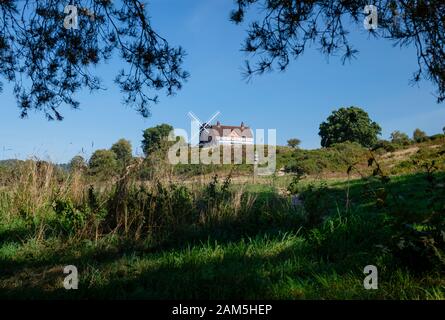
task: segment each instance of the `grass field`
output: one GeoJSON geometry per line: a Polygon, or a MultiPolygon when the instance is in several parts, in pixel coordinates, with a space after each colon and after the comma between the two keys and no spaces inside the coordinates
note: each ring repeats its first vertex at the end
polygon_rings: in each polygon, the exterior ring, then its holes
{"type": "MultiPolygon", "coordinates": [[[[281,190],[288,182],[287,177],[268,184],[234,184],[219,182],[199,187],[203,192],[190,192],[161,189],[175,194],[167,201],[171,208],[157,202],[156,212],[162,210],[166,216],[177,211],[175,199],[180,193],[181,205],[191,196],[190,216],[181,221],[172,216],[165,226],[160,221],[155,232],[142,222],[107,231],[90,228],[95,222],[90,217],[82,224],[71,225],[70,233],[60,226],[60,213],[51,205],[42,205],[37,211],[42,212],[31,217],[20,211],[16,214],[6,213],[7,205],[14,195],[2,196],[0,235],[0,298],[65,299],[89,298],[162,299],[412,299],[445,299],[445,279],[442,265],[415,233],[405,233],[394,217],[403,212],[406,224],[410,212],[422,218],[442,207],[445,202],[442,173],[435,174],[434,179],[439,187],[431,191],[428,175],[420,173],[393,177],[383,187],[384,193],[389,195],[382,196],[382,182],[375,179],[302,180],[300,186],[304,205],[293,207],[289,198],[281,190]],[[64,290],[63,285],[63,267],[74,264],[78,269],[80,281],[78,290],[64,290]],[[363,268],[368,265],[376,265],[379,273],[378,290],[365,290],[363,268]],[[396,236],[410,244],[404,252],[393,245],[396,236]],[[419,242],[423,252],[418,255],[419,242]],[[407,259],[406,254],[418,260],[407,259]]],[[[137,205],[141,194],[130,195],[136,204],[126,201],[127,209],[134,215],[145,212],[146,220],[153,217],[137,205]]],[[[413,220],[415,232],[430,228],[421,218],[413,220]]],[[[443,241],[434,246],[443,251],[443,241]]],[[[182,214],[189,210],[181,206],[182,214]]]]}

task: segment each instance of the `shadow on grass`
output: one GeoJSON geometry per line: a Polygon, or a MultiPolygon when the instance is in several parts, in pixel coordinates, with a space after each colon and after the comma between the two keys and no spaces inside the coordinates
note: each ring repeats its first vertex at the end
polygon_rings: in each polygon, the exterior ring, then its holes
{"type": "MultiPolygon", "coordinates": [[[[303,298],[307,295],[301,290],[288,295],[280,291],[279,285],[285,286],[286,281],[300,283],[308,288],[323,286],[324,277],[357,274],[357,286],[361,287],[363,265],[371,264],[378,258],[375,246],[385,239],[378,221],[357,215],[355,220],[351,217],[328,230],[317,239],[310,240],[305,248],[298,241],[272,254],[260,253],[248,254],[249,245],[238,250],[226,249],[238,244],[248,237],[268,238],[279,242],[283,232],[296,232],[300,224],[298,219],[293,220],[284,212],[285,206],[269,213],[262,212],[264,201],[277,201],[277,207],[280,201],[272,197],[263,195],[262,199],[252,209],[250,219],[229,221],[218,223],[191,233],[185,233],[180,237],[155,248],[149,248],[132,244],[122,244],[110,247],[68,248],[49,249],[44,256],[18,259],[0,258],[0,298],[75,299],[93,298],[158,299],[239,299],[276,298],[285,296],[289,298],[303,298]],[[68,291],[61,288],[63,279],[62,267],[69,264],[78,266],[81,278],[80,289],[76,291],[68,291]],[[206,247],[201,242],[213,244],[209,254],[205,253],[206,247]],[[195,248],[199,252],[194,256],[187,248],[195,248]],[[215,246],[221,246],[222,253],[218,254],[215,246]]],[[[390,186],[399,196],[407,199],[406,205],[413,210],[427,210],[427,200],[430,195],[424,190],[427,185],[424,174],[392,179],[390,186]]],[[[369,196],[364,190],[364,183],[354,182],[349,188],[351,201],[357,205],[363,205],[369,202],[369,196]]],[[[328,189],[329,200],[340,201],[344,198],[345,186],[340,184],[328,189]]]]}
{"type": "MultiPolygon", "coordinates": [[[[312,287],[323,286],[323,279],[334,275],[357,274],[357,289],[361,284],[360,268],[356,267],[353,262],[349,261],[349,269],[328,264],[321,264],[313,259],[302,241],[287,241],[282,248],[269,250],[261,248],[252,252],[249,244],[242,246],[226,247],[223,254],[218,253],[218,248],[213,247],[212,253],[207,254],[206,248],[199,248],[191,252],[183,251],[142,257],[138,260],[130,253],[123,259],[115,261],[103,261],[95,266],[101,270],[103,278],[99,281],[94,276],[95,272],[90,270],[85,257],[81,259],[82,263],[79,267],[80,279],[79,290],[66,290],[62,288],[63,275],[60,268],[53,268],[46,279],[31,283],[27,286],[3,288],[0,294],[3,298],[38,299],[171,299],[229,299],[304,298],[305,294],[302,290],[291,294],[283,292],[290,278],[295,283],[300,283],[308,289],[312,287]],[[130,270],[129,264],[136,269],[130,270]]],[[[259,246],[266,245],[274,246],[270,243],[258,243],[259,246]]]]}
{"type": "MultiPolygon", "coordinates": [[[[97,247],[91,240],[87,246],[85,242],[64,243],[62,239],[54,239],[54,243],[43,242],[40,246],[36,243],[36,251],[23,253],[18,257],[0,256],[0,278],[11,277],[25,270],[38,269],[53,265],[66,265],[70,264],[77,265],[98,265],[111,262],[119,259],[126,255],[140,257],[149,254],[158,254],[166,251],[183,250],[195,246],[200,246],[204,243],[218,243],[218,245],[226,245],[252,238],[277,238],[282,237],[283,233],[290,233],[298,231],[301,226],[299,218],[293,213],[294,217],[284,216],[280,222],[266,219],[262,221],[241,221],[237,220],[231,221],[223,221],[191,230],[185,230],[154,246],[151,244],[122,238],[110,245],[105,238],[97,247]]],[[[14,246],[13,251],[20,243],[26,246],[27,242],[9,242],[14,246]]],[[[253,210],[252,217],[257,213],[253,210]]],[[[32,251],[32,248],[27,248],[27,251],[32,251]]]]}

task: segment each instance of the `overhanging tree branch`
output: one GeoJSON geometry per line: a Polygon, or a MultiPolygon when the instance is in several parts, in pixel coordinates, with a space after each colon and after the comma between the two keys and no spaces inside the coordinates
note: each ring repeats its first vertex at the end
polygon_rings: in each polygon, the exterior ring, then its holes
{"type": "Polygon", "coordinates": [[[154,91],[166,90],[168,95],[175,94],[190,75],[181,69],[185,53],[181,47],[171,47],[167,40],[154,31],[146,14],[146,6],[139,0],[123,0],[118,2],[109,0],[84,0],[74,1],[79,13],[78,20],[80,27],[76,30],[64,29],[64,7],[68,4],[62,1],[42,0],[30,1],[0,0],[0,77],[14,85],[14,91],[22,117],[26,117],[31,109],[42,111],[48,119],[63,120],[60,108],[64,104],[75,108],[79,108],[79,102],[73,98],[74,94],[85,87],[93,92],[102,88],[100,79],[92,73],[91,67],[109,60],[116,51],[127,65],[118,74],[115,81],[124,95],[124,102],[134,107],[144,116],[148,116],[151,104],[157,102],[158,98],[154,91]]]}
{"type": "Polygon", "coordinates": [[[369,30],[374,36],[386,38],[401,46],[413,45],[417,48],[418,68],[414,75],[414,81],[419,81],[422,77],[432,82],[437,88],[437,99],[439,103],[445,101],[445,2],[441,0],[412,0],[408,1],[382,0],[369,1],[365,0],[341,0],[333,1],[311,0],[236,0],[236,9],[232,11],[231,20],[238,24],[244,21],[246,12],[253,7],[260,8],[265,12],[260,19],[252,22],[249,27],[243,50],[250,54],[252,58],[246,63],[245,75],[249,78],[256,74],[261,74],[274,68],[285,71],[291,58],[297,58],[303,54],[308,44],[318,44],[320,51],[328,56],[341,53],[343,62],[355,56],[357,52],[348,41],[348,32],[343,23],[347,18],[361,25],[365,19],[364,6],[371,4],[375,5],[378,11],[378,30],[369,30]]]}

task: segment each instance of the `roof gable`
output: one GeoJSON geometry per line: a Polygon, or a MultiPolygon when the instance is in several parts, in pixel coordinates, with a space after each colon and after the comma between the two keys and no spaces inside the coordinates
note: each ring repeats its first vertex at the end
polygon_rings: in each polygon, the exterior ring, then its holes
{"type": "MultiPolygon", "coordinates": [[[[241,126],[234,126],[222,125],[218,123],[219,124],[213,125],[206,125],[206,129],[210,129],[209,135],[212,135],[212,130],[213,134],[222,137],[249,138],[253,138],[253,133],[251,129],[243,124],[243,122],[241,126]]],[[[203,127],[201,131],[204,129],[203,127]]]]}

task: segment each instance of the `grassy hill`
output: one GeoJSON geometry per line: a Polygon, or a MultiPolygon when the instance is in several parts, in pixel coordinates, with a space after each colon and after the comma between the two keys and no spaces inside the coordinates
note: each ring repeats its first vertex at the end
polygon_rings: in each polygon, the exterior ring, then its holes
{"type": "MultiPolygon", "coordinates": [[[[293,174],[299,172],[308,177],[331,178],[347,177],[348,168],[352,165],[357,169],[353,174],[357,177],[370,173],[368,166],[368,159],[373,155],[382,166],[391,175],[410,173],[416,172],[418,164],[423,161],[436,160],[440,169],[445,170],[442,159],[445,149],[445,137],[439,134],[436,138],[419,143],[414,143],[407,145],[399,145],[389,143],[378,145],[371,152],[357,144],[348,142],[335,145],[331,147],[309,150],[281,146],[277,146],[277,170],[282,173],[293,174]]],[[[226,175],[231,172],[233,176],[251,176],[253,172],[253,165],[242,164],[244,165],[176,165],[174,174],[189,178],[194,176],[218,174],[226,175]]]]}

